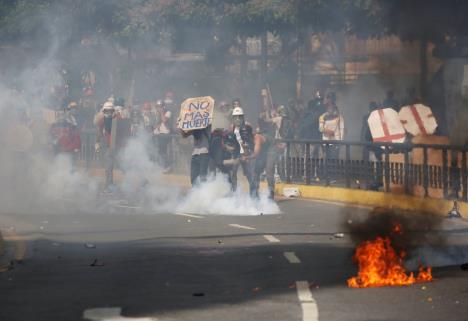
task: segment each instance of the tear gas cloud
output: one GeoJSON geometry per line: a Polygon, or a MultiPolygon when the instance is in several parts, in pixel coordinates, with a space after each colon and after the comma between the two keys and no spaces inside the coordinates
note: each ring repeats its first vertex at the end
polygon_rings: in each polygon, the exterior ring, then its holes
{"type": "MultiPolygon", "coordinates": [[[[42,108],[58,109],[58,105],[52,89],[60,81],[60,70],[65,66],[83,71],[83,62],[92,62],[88,68],[111,69],[110,73],[98,79],[102,100],[117,90],[116,97],[129,95],[128,85],[131,81],[118,73],[125,69],[121,67],[123,49],[115,47],[98,34],[88,35],[87,39],[99,39],[99,50],[94,51],[81,48],[79,44],[70,47],[67,42],[72,34],[71,26],[51,8],[49,13],[42,14],[45,33],[34,41],[39,45],[31,50],[25,50],[28,59],[24,60],[21,55],[2,61],[0,67],[10,73],[3,73],[0,83],[0,146],[0,200],[2,211],[16,213],[61,212],[79,211],[91,213],[114,210],[103,204],[99,193],[101,181],[87,173],[85,169],[74,166],[72,159],[64,155],[52,156],[47,147],[47,135],[48,125],[42,119],[42,108]],[[17,149],[16,141],[10,137],[11,126],[17,121],[19,111],[26,111],[32,122],[31,129],[34,139],[32,147],[25,151],[17,149]],[[63,210],[66,203],[67,211],[63,210]]],[[[198,212],[209,214],[241,214],[278,213],[278,207],[263,195],[259,201],[253,201],[243,192],[232,194],[225,178],[218,175],[205,185],[191,191],[186,196],[181,189],[171,186],[162,173],[161,167],[151,157],[157,152],[149,136],[143,134],[129,140],[118,156],[118,168],[122,170],[123,176],[119,188],[124,197],[142,207],[145,213],[164,213],[177,211],[198,212]]],[[[148,89],[148,84],[141,85],[147,92],[134,91],[145,99],[154,99],[166,89],[182,92],[188,97],[197,94],[208,94],[216,96],[217,90],[205,92],[211,88],[198,88],[189,90],[175,80],[168,79],[150,78],[154,81],[148,89]],[[155,87],[162,92],[155,95],[155,87]]],[[[171,63],[169,74],[186,73],[188,69],[182,68],[182,64],[171,63]]],[[[144,71],[136,70],[137,77],[145,78],[144,71]]],[[[134,45],[146,47],[157,45],[146,43],[134,45]]]]}

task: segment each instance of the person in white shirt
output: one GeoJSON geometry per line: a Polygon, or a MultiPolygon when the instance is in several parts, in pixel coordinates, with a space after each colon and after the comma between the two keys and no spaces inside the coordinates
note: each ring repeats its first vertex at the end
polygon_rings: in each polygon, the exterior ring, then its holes
{"type": "MultiPolygon", "coordinates": [[[[319,130],[322,134],[322,138],[324,141],[333,140],[339,141],[344,139],[344,120],[337,107],[336,102],[336,97],[335,93],[331,92],[327,94],[325,105],[326,105],[326,112],[320,116],[319,121],[319,130]]],[[[339,158],[339,145],[327,145],[326,154],[327,159],[335,159],[335,160],[339,158]]]]}

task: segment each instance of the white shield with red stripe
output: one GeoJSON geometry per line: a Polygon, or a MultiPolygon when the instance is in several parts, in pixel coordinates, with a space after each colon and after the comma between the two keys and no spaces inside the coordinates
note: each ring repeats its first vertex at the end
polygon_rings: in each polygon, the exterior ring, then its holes
{"type": "Polygon", "coordinates": [[[369,128],[374,142],[384,142],[403,143],[406,137],[406,133],[404,128],[400,121],[399,115],[393,108],[389,108],[375,110],[371,113],[368,119],[369,128]]]}
{"type": "Polygon", "coordinates": [[[399,113],[399,117],[406,131],[414,136],[423,135],[430,135],[434,133],[437,127],[437,123],[435,117],[433,116],[431,108],[422,104],[415,104],[411,105],[402,107],[399,113]]]}

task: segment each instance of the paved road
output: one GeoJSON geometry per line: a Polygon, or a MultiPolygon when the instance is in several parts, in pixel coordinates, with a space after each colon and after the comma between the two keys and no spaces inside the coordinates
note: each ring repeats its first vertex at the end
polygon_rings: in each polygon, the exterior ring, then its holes
{"type": "MultiPolygon", "coordinates": [[[[353,246],[348,236],[336,239],[333,234],[340,231],[346,212],[352,211],[355,215],[365,215],[368,210],[363,208],[345,208],[340,205],[298,200],[280,202],[282,214],[257,216],[221,216],[136,213],[130,208],[117,208],[113,214],[73,214],[68,211],[58,214],[0,214],[0,226],[10,240],[10,255],[15,254],[20,263],[16,263],[11,271],[0,273],[0,321],[56,321],[93,320],[115,321],[134,320],[157,320],[161,321],[184,320],[223,320],[290,321],[339,320],[468,320],[468,273],[457,266],[443,266],[435,269],[436,282],[405,287],[362,289],[346,288],[346,279],[357,272],[351,259],[353,246]]],[[[456,221],[446,222],[444,228],[455,247],[464,248],[468,240],[468,224],[456,221]]]]}

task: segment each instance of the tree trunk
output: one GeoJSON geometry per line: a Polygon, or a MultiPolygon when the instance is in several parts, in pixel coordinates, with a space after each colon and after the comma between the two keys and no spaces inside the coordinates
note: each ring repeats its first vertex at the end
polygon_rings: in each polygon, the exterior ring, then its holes
{"type": "Polygon", "coordinates": [[[267,32],[266,30],[262,33],[261,38],[261,78],[263,85],[267,82],[268,62],[268,45],[267,32]]]}
{"type": "Polygon", "coordinates": [[[425,102],[427,99],[427,89],[428,67],[428,59],[427,55],[428,43],[427,36],[423,35],[420,40],[420,53],[419,51],[420,70],[419,79],[420,93],[422,101],[425,102]]]}
{"type": "Polygon", "coordinates": [[[302,95],[303,72],[303,44],[299,43],[297,50],[297,69],[296,90],[296,99],[301,99],[302,95]]]}

